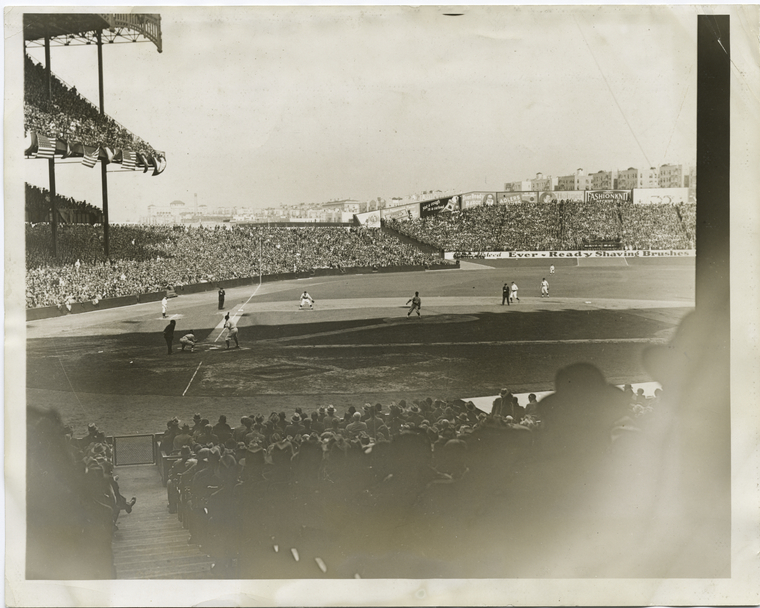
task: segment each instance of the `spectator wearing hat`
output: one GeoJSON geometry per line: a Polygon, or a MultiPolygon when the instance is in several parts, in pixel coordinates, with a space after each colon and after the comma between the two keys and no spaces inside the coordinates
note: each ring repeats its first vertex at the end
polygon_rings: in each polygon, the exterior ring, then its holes
{"type": "Polygon", "coordinates": [[[299,414],[294,414],[291,418],[290,424],[287,425],[284,432],[285,436],[295,437],[300,434],[304,432],[305,428],[301,423],[301,419],[299,414]]]}
{"type": "Polygon", "coordinates": [[[200,422],[194,426],[193,431],[193,438],[197,443],[197,437],[205,431],[205,427],[210,424],[209,420],[205,418],[201,418],[200,422]]]}
{"type": "Polygon", "coordinates": [[[325,428],[328,429],[332,428],[333,421],[336,417],[336,411],[334,406],[331,404],[327,406],[325,418],[324,420],[325,428]]]}
{"type": "Polygon", "coordinates": [[[193,426],[191,430],[191,434],[194,435],[201,430],[204,424],[202,416],[197,412],[193,417],[193,426]]]}

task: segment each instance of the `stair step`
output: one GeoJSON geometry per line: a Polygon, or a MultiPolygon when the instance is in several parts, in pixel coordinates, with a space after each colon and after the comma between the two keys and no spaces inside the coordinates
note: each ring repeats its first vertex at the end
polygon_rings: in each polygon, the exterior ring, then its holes
{"type": "Polygon", "coordinates": [[[169,578],[180,573],[211,572],[212,560],[198,560],[180,563],[176,562],[172,562],[152,564],[148,567],[144,565],[140,568],[135,567],[129,568],[117,568],[117,575],[119,579],[169,578]]]}
{"type": "Polygon", "coordinates": [[[188,542],[190,533],[177,518],[176,514],[169,513],[167,507],[166,492],[158,478],[146,477],[145,468],[133,467],[119,467],[120,486],[129,488],[129,495],[139,497],[133,513],[122,513],[118,521],[119,529],[114,535],[112,546],[117,579],[170,579],[174,578],[191,579],[207,579],[211,577],[211,567],[213,560],[202,552],[197,545],[188,542]]]}
{"type": "Polygon", "coordinates": [[[214,562],[211,558],[198,552],[192,555],[185,555],[167,554],[152,556],[149,564],[147,559],[138,560],[134,560],[119,565],[117,562],[117,569],[124,571],[140,571],[154,569],[169,566],[175,566],[191,564],[205,564],[214,562]]]}
{"type": "Polygon", "coordinates": [[[153,563],[167,561],[173,561],[181,559],[202,557],[204,559],[211,559],[202,554],[200,556],[197,547],[187,545],[183,548],[167,549],[161,547],[159,551],[151,550],[147,550],[141,553],[132,553],[128,555],[120,555],[119,558],[114,560],[115,564],[122,567],[136,564],[144,566],[147,561],[153,563]]]}
{"type": "MultiPolygon", "coordinates": [[[[151,552],[156,551],[157,546],[149,543],[134,543],[128,544],[122,542],[118,552],[118,556],[129,556],[135,554],[144,554],[147,552],[151,552]]],[[[187,538],[183,538],[177,540],[165,541],[160,544],[160,548],[167,551],[175,549],[196,547],[195,545],[187,543],[187,538]]]]}

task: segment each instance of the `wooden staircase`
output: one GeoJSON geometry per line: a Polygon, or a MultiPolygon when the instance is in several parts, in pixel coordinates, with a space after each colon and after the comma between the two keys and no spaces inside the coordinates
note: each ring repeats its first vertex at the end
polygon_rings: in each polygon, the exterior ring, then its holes
{"type": "Polygon", "coordinates": [[[197,545],[188,543],[190,535],[188,530],[183,527],[176,514],[169,514],[166,490],[162,485],[156,465],[135,465],[115,468],[121,493],[129,500],[134,495],[138,500],[130,515],[122,511],[118,523],[118,529],[114,534],[112,546],[117,579],[203,579],[212,578],[212,559],[200,551],[197,545]]]}

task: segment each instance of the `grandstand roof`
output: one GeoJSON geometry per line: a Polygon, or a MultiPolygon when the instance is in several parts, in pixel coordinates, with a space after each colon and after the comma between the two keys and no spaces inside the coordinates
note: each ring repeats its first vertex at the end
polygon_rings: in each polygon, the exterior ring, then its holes
{"type": "Polygon", "coordinates": [[[106,42],[136,42],[143,36],[155,44],[159,52],[162,52],[160,14],[118,14],[72,13],[60,13],[25,13],[23,21],[24,41],[39,41],[49,37],[53,43],[68,45],[72,43],[91,44],[94,40],[91,34],[101,31],[106,42]]]}
{"type": "Polygon", "coordinates": [[[24,15],[24,40],[35,40],[42,39],[48,36],[52,38],[65,35],[76,35],[109,27],[108,21],[101,15],[97,14],[60,13],[53,14],[40,13],[30,13],[24,15]]]}

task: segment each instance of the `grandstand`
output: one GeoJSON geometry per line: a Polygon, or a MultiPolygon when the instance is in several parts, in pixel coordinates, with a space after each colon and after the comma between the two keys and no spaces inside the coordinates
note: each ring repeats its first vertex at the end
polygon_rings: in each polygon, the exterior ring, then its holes
{"type": "Polygon", "coordinates": [[[588,202],[562,200],[557,202],[521,202],[503,205],[473,207],[457,213],[444,213],[417,219],[404,219],[390,218],[384,224],[397,232],[448,252],[553,251],[606,249],[627,250],[680,250],[695,249],[695,203],[637,205],[629,202],[588,202]]]}
{"type": "Polygon", "coordinates": [[[24,63],[24,131],[30,142],[24,153],[27,158],[48,160],[51,245],[52,256],[57,256],[57,228],[60,220],[77,219],[59,213],[55,179],[55,158],[81,158],[84,166],[91,168],[101,162],[103,242],[105,256],[109,257],[108,185],[107,166],[113,163],[119,164],[123,170],[133,171],[141,168],[146,173],[152,168],[152,176],[160,175],[166,167],[165,155],[123,127],[104,112],[104,94],[102,48],[104,43],[150,41],[162,52],[160,16],[140,14],[86,14],[64,13],[58,14],[26,13],[23,18],[25,46],[45,46],[45,66],[35,63],[25,52],[24,63]],[[87,100],[72,87],[61,81],[51,70],[51,46],[63,48],[72,44],[95,44],[98,52],[99,108],[87,100]]]}

